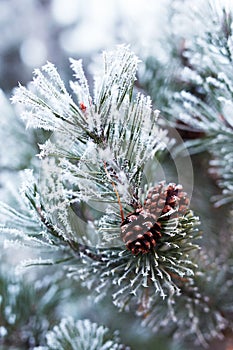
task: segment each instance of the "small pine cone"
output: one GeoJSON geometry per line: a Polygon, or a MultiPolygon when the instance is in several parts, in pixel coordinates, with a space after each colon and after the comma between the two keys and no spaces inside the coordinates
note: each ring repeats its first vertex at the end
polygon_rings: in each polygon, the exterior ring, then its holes
{"type": "MultiPolygon", "coordinates": [[[[168,212],[174,213],[174,210],[178,211],[180,214],[184,214],[189,204],[189,199],[187,198],[187,194],[183,191],[183,187],[181,185],[177,185],[173,183],[166,185],[162,182],[161,183],[149,190],[148,194],[144,202],[144,209],[149,212],[149,213],[157,218],[164,215],[170,213],[168,212]]],[[[163,218],[168,219],[171,215],[167,215],[163,218]]]]}
{"type": "Polygon", "coordinates": [[[184,215],[189,205],[189,200],[187,196],[187,193],[183,191],[183,187],[180,185],[178,185],[171,183],[166,187],[165,191],[166,199],[164,207],[161,213],[162,217],[165,213],[166,215],[162,218],[166,220],[172,217],[178,217],[180,213],[180,215],[184,215]],[[169,212],[171,212],[170,216],[169,212]]]}
{"type": "Polygon", "coordinates": [[[140,206],[132,213],[131,212],[121,224],[121,236],[128,249],[134,254],[136,255],[141,252],[142,254],[147,253],[153,249],[162,235],[161,230],[161,221],[167,220],[172,217],[173,218],[184,214],[189,204],[189,200],[181,185],[178,185],[171,183],[167,185],[160,183],[149,191],[144,203],[144,207],[140,206]]]}
{"type": "Polygon", "coordinates": [[[144,253],[148,253],[156,244],[157,240],[161,237],[161,224],[156,222],[153,217],[149,215],[142,209],[140,211],[128,215],[121,225],[122,238],[127,247],[132,253],[136,255],[140,252],[144,253]]]}
{"type": "Polygon", "coordinates": [[[157,219],[160,216],[163,209],[166,203],[166,194],[164,190],[164,186],[163,183],[161,183],[149,190],[146,198],[144,202],[144,209],[157,219]]]}

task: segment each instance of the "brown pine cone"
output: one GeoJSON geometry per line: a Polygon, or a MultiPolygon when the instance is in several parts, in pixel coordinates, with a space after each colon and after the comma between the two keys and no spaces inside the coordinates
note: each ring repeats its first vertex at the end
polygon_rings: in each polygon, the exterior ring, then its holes
{"type": "Polygon", "coordinates": [[[167,220],[183,215],[187,209],[189,202],[187,195],[183,190],[182,186],[171,183],[167,186],[162,182],[156,186],[149,190],[143,206],[141,206],[127,216],[121,225],[121,236],[128,249],[134,254],[136,255],[141,252],[142,254],[147,253],[153,249],[162,235],[161,230],[161,221],[167,220]]]}

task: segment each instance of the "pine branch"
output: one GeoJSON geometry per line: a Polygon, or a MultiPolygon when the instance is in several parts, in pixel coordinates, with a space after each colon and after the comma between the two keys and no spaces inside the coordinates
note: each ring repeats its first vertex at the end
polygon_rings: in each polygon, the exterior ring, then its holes
{"type": "MultiPolygon", "coordinates": [[[[223,339],[226,334],[232,330],[232,299],[230,290],[232,285],[232,271],[229,271],[229,263],[222,261],[218,258],[207,256],[207,252],[204,249],[199,256],[199,266],[202,265],[202,271],[195,274],[192,282],[188,277],[181,286],[181,297],[175,297],[174,300],[168,300],[168,308],[164,307],[163,302],[159,303],[152,303],[149,310],[140,310],[144,317],[143,326],[152,328],[155,332],[175,334],[176,342],[181,345],[184,341],[191,346],[193,344],[207,348],[209,343],[213,339],[223,339]],[[173,321],[168,323],[168,319],[173,321]]],[[[231,263],[232,259],[227,260],[231,263]]]]}
{"type": "Polygon", "coordinates": [[[43,279],[35,281],[33,284],[28,282],[20,277],[15,275],[12,270],[5,266],[3,260],[1,263],[0,288],[1,301],[0,306],[0,346],[8,348],[17,346],[18,349],[31,349],[40,344],[49,328],[57,322],[59,318],[58,305],[61,305],[62,300],[67,293],[61,285],[62,277],[61,273],[56,273],[52,276],[45,276],[43,279]]]}
{"type": "Polygon", "coordinates": [[[129,309],[133,310],[138,309],[144,304],[143,300],[147,299],[147,311],[149,310],[151,300],[158,300],[162,295],[163,299],[167,297],[172,300],[175,295],[180,295],[181,292],[180,285],[187,278],[192,279],[196,272],[197,265],[192,262],[192,255],[198,246],[190,242],[199,236],[197,227],[199,223],[197,218],[194,217],[192,212],[188,212],[183,219],[181,218],[177,228],[168,228],[165,223],[162,233],[162,237],[156,248],[148,254],[134,256],[128,251],[117,248],[102,249],[102,261],[93,261],[91,264],[86,261],[86,256],[82,255],[83,264],[76,266],[75,265],[67,267],[68,274],[73,277],[81,280],[83,285],[98,293],[96,299],[102,298],[110,292],[113,294],[114,304],[123,309],[129,309]]]}
{"type": "MultiPolygon", "coordinates": [[[[210,152],[213,159],[210,163],[210,172],[216,180],[222,191],[222,195],[212,197],[218,207],[223,204],[232,203],[232,173],[231,169],[233,124],[232,123],[232,98],[233,94],[232,53],[232,23],[233,19],[232,8],[227,2],[209,1],[204,2],[199,0],[194,8],[190,2],[176,2],[174,8],[171,6],[172,12],[171,24],[167,41],[161,44],[166,47],[168,41],[172,44],[167,59],[168,68],[164,62],[159,62],[149,56],[145,72],[145,77],[141,81],[157,102],[156,84],[145,78],[153,75],[158,76],[157,84],[161,81],[168,81],[168,86],[163,89],[162,96],[158,95],[158,104],[162,101],[169,106],[163,109],[172,126],[179,131],[191,153],[210,152]],[[182,28],[193,27],[192,31],[183,32],[182,28]],[[180,31],[176,26],[178,22],[184,25],[179,25],[180,31]],[[170,77],[166,75],[169,68],[170,77]]],[[[176,152],[182,152],[183,144],[176,152]]]]}
{"type": "MultiPolygon", "coordinates": [[[[11,174],[14,174],[28,166],[32,166],[36,167],[35,155],[38,151],[37,144],[39,137],[42,137],[42,132],[37,134],[37,139],[32,131],[27,133],[25,131],[24,123],[17,117],[15,112],[11,105],[9,100],[2,90],[0,90],[0,98],[1,112],[2,116],[0,122],[0,138],[4,144],[4,150],[7,150],[7,152],[1,152],[0,159],[0,173],[4,175],[4,172],[11,174]],[[15,143],[17,143],[18,141],[19,147],[15,147],[15,143]]],[[[1,182],[1,186],[5,185],[1,182]]]]}
{"type": "MultiPolygon", "coordinates": [[[[68,276],[81,280],[86,287],[96,289],[99,294],[97,299],[111,292],[115,305],[121,309],[140,309],[146,303],[147,308],[155,301],[161,299],[171,300],[181,295],[182,285],[186,283],[186,279],[192,281],[198,269],[194,257],[198,247],[196,240],[200,234],[198,227],[200,221],[189,208],[189,198],[180,184],[160,182],[152,185],[146,182],[144,168],[148,171],[154,171],[153,161],[164,151],[169,141],[166,132],[158,126],[158,111],[153,112],[150,98],[140,94],[134,99],[133,87],[138,59],[126,46],[120,46],[115,51],[104,53],[104,70],[101,77],[95,78],[94,98],[90,98],[88,86],[80,61],[71,60],[77,81],[72,85],[78,98],[78,105],[68,94],[54,66],[50,64],[35,72],[36,76],[29,90],[19,87],[12,101],[25,105],[25,109],[22,116],[27,122],[28,126],[43,128],[54,131],[53,137],[41,146],[41,173],[40,180],[37,184],[30,174],[22,194],[29,210],[27,217],[38,223],[38,228],[34,233],[30,231],[29,236],[47,250],[48,259],[28,262],[27,265],[60,263],[66,270],[68,276]]],[[[11,229],[2,227],[5,231],[14,233],[20,212],[14,211],[10,223],[11,229]]],[[[22,226],[21,237],[25,237],[22,226]]]]}
{"type": "Polygon", "coordinates": [[[64,319],[50,331],[47,334],[47,346],[42,346],[34,348],[34,350],[57,350],[55,349],[66,350],[68,349],[73,350],[130,350],[130,348],[126,346],[119,343],[119,338],[116,332],[112,335],[109,330],[109,329],[101,325],[93,323],[89,320],[81,320],[75,321],[71,318],[64,319]]]}

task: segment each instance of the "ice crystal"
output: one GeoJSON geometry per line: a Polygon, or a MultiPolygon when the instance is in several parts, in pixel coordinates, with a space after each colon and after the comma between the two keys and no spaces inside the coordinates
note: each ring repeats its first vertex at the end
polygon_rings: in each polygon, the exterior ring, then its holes
{"type": "MultiPolygon", "coordinates": [[[[80,61],[71,60],[71,64],[76,80],[71,85],[77,101],[68,93],[55,67],[50,63],[35,72],[35,78],[28,88],[19,87],[14,96],[13,101],[24,105],[23,117],[29,125],[54,131],[52,137],[40,147],[41,170],[39,182],[30,181],[24,192],[24,198],[28,203],[30,210],[34,211],[33,225],[36,221],[40,220],[40,229],[29,235],[42,242],[43,247],[50,244],[49,257],[27,262],[25,264],[43,264],[62,263],[70,276],[81,281],[84,286],[97,291],[97,300],[112,292],[114,304],[121,309],[146,310],[156,300],[173,300],[174,296],[180,296],[182,283],[188,277],[191,281],[198,267],[193,261],[193,252],[198,248],[195,241],[199,234],[198,228],[199,220],[185,205],[186,212],[178,213],[176,217],[168,218],[176,210],[163,214],[170,220],[161,221],[161,237],[147,253],[135,255],[127,249],[121,238],[121,225],[124,221],[124,216],[141,207],[145,190],[148,186],[145,170],[154,172],[153,162],[170,143],[167,132],[158,126],[159,110],[153,110],[151,99],[140,93],[136,95],[133,90],[137,69],[138,59],[128,46],[119,46],[113,51],[103,53],[103,67],[94,77],[95,84],[93,98],[90,95],[88,84],[80,61]]],[[[13,218],[21,215],[20,211],[14,213],[13,218]]],[[[12,229],[17,228],[12,224],[12,229]]]]}
{"type": "Polygon", "coordinates": [[[232,157],[232,98],[233,94],[232,73],[232,30],[233,8],[229,1],[207,1],[199,0],[194,5],[188,2],[175,4],[171,29],[171,34],[176,36],[175,42],[182,42],[182,45],[175,49],[177,53],[176,62],[178,74],[172,73],[170,88],[171,98],[167,100],[169,106],[167,115],[173,125],[180,131],[182,136],[187,140],[186,144],[193,154],[207,150],[211,153],[210,172],[215,178],[222,191],[221,195],[213,196],[217,206],[228,203],[232,203],[232,173],[230,164],[232,157]],[[187,21],[192,24],[192,32],[182,32],[182,27],[187,28],[187,21]],[[174,27],[180,21],[185,24],[174,27]]]}
{"type": "Polygon", "coordinates": [[[228,268],[226,264],[221,264],[220,261],[212,261],[212,258],[206,256],[204,251],[198,256],[202,263],[203,272],[197,272],[192,279],[186,278],[184,282],[181,286],[181,293],[180,297],[175,296],[173,300],[168,300],[168,308],[164,308],[164,300],[159,303],[153,302],[150,306],[150,310],[140,310],[145,319],[142,322],[143,326],[152,328],[156,332],[172,332],[173,327],[177,327],[174,336],[178,344],[182,337],[198,346],[207,348],[209,341],[213,338],[217,338],[222,339],[224,330],[232,327],[231,322],[227,316],[226,310],[230,310],[229,305],[231,297],[229,292],[231,273],[227,272],[228,268]],[[216,288],[220,291],[217,296],[210,282],[214,279],[216,288]],[[224,279],[228,281],[227,285],[222,288],[224,279]],[[208,271],[208,277],[204,272],[207,267],[208,271]],[[219,304],[223,301],[222,308],[222,312],[219,304]],[[172,322],[167,322],[169,318],[172,322]],[[219,262],[221,267],[218,266],[219,262]]]}
{"type": "MultiPolygon", "coordinates": [[[[153,158],[158,151],[165,148],[168,141],[165,131],[161,130],[157,124],[158,112],[152,110],[150,98],[139,94],[134,102],[132,98],[133,85],[135,80],[138,59],[126,46],[120,46],[114,51],[104,53],[104,70],[101,77],[96,76],[95,80],[99,82],[94,91],[93,102],[90,95],[87,81],[82,68],[81,61],[71,60],[76,79],[74,85],[79,104],[76,104],[66,90],[54,66],[49,63],[40,70],[36,70],[34,80],[28,88],[19,87],[12,99],[14,103],[20,103],[26,106],[21,116],[26,120],[28,125],[39,127],[59,132],[56,144],[60,138],[74,141],[72,145],[63,144],[63,154],[69,150],[70,154],[64,155],[69,161],[65,164],[63,160],[62,166],[70,168],[70,173],[75,173],[76,178],[84,182],[79,184],[88,193],[93,181],[93,174],[95,167],[97,177],[104,177],[98,171],[103,162],[107,162],[117,174],[121,173],[118,183],[129,182],[138,181],[146,162],[153,158]],[[123,175],[125,164],[127,164],[127,176],[123,175]],[[70,160],[77,159],[76,167],[70,160]],[[94,147],[98,147],[95,152],[94,147]]],[[[61,159],[61,142],[58,148],[60,152],[56,152],[50,141],[45,145],[41,146],[41,158],[50,153],[61,159]]],[[[128,185],[121,190],[121,195],[126,192],[128,185]]],[[[96,190],[94,195],[98,196],[96,190]]]]}
{"type": "Polygon", "coordinates": [[[35,78],[28,89],[21,86],[17,89],[13,99],[13,103],[19,103],[25,106],[22,116],[33,127],[39,127],[55,131],[52,138],[40,147],[41,151],[39,156],[42,160],[42,167],[40,183],[43,199],[44,217],[55,215],[51,222],[58,220],[62,228],[67,231],[62,235],[67,238],[66,234],[75,237],[69,222],[69,208],[72,204],[93,201],[99,201],[103,211],[108,210],[117,211],[116,191],[112,185],[114,180],[122,202],[129,205],[136,194],[140,186],[144,168],[148,162],[152,161],[159,151],[165,149],[168,142],[168,138],[165,131],[158,127],[157,122],[159,112],[152,109],[151,99],[139,93],[133,101],[133,87],[136,77],[137,65],[139,60],[127,46],[118,46],[115,51],[103,52],[103,69],[95,75],[95,86],[93,100],[90,94],[88,84],[82,66],[82,62],[71,59],[71,64],[76,81],[71,84],[79,104],[77,104],[68,93],[55,67],[50,63],[35,72],[35,78]]]}

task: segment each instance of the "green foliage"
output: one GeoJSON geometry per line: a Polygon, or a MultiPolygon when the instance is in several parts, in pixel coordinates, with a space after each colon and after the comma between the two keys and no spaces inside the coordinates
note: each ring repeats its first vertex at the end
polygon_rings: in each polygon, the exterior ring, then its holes
{"type": "Polygon", "coordinates": [[[202,270],[197,272],[192,280],[188,278],[180,282],[181,290],[181,296],[169,301],[169,308],[165,309],[163,302],[151,304],[149,312],[142,309],[144,317],[143,326],[150,327],[157,333],[162,333],[174,335],[178,344],[182,347],[184,336],[186,339],[186,344],[195,344],[199,349],[200,343],[204,347],[208,347],[209,342],[213,339],[223,339],[227,331],[231,331],[233,325],[232,318],[232,297],[231,293],[232,285],[232,271],[229,271],[228,263],[218,260],[217,261],[208,255],[204,248],[198,258],[198,264],[202,266],[202,270]],[[213,280],[214,282],[214,290],[213,287],[213,280]]]}
{"type": "Polygon", "coordinates": [[[59,317],[58,307],[61,301],[64,297],[64,289],[59,286],[61,279],[61,274],[56,273],[52,276],[47,276],[32,283],[23,279],[22,277],[17,276],[11,271],[2,268],[0,279],[0,345],[9,348],[17,345],[17,349],[31,349],[35,346],[40,344],[49,328],[58,321],[59,317]]]}

